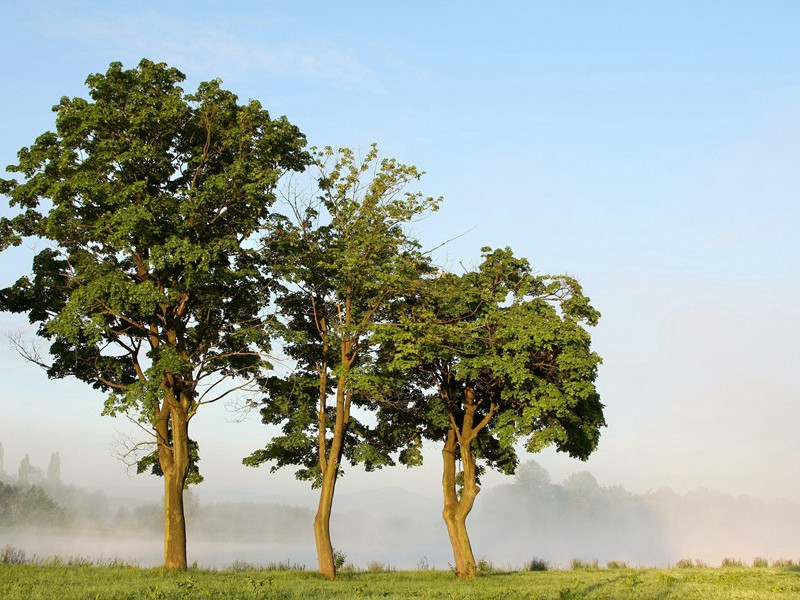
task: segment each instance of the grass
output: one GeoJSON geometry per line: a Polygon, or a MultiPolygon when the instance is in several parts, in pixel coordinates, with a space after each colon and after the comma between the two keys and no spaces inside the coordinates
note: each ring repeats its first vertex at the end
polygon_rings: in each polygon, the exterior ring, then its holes
{"type": "Polygon", "coordinates": [[[796,566],[763,568],[729,566],[724,568],[699,567],[663,569],[595,568],[587,569],[508,572],[497,571],[471,581],[457,581],[449,571],[424,570],[388,572],[384,570],[343,572],[335,581],[326,581],[314,572],[295,569],[211,570],[190,569],[184,572],[172,573],[159,569],[144,569],[133,567],[54,564],[33,564],[0,563],[0,599],[87,598],[152,599],[191,599],[374,598],[419,598],[502,599],[525,598],[529,600],[620,599],[703,599],[716,600],[746,598],[751,600],[800,598],[800,571],[796,566]]]}

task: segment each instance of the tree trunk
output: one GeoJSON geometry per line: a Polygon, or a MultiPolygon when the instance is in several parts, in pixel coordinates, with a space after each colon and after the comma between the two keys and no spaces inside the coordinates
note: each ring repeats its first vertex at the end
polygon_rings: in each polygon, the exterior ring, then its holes
{"type": "MultiPolygon", "coordinates": [[[[320,463],[322,474],[322,480],[319,504],[314,523],[315,538],[318,557],[319,572],[328,579],[334,579],[336,574],[333,558],[333,550],[330,535],[330,519],[335,487],[338,476],[338,468],[342,455],[345,429],[349,420],[349,398],[345,388],[347,381],[347,371],[339,377],[337,384],[335,424],[329,453],[325,453],[325,443],[320,444],[320,463]]],[[[347,368],[350,363],[345,363],[347,368]]],[[[343,348],[349,348],[343,344],[343,348]]]]}
{"type": "Polygon", "coordinates": [[[183,495],[189,462],[188,427],[188,420],[176,411],[171,411],[170,420],[172,436],[171,445],[159,443],[159,458],[164,476],[165,493],[164,510],[164,567],[169,570],[185,570],[187,566],[186,543],[186,530],[183,495]]]}
{"type": "Polygon", "coordinates": [[[459,448],[455,429],[451,426],[442,452],[443,460],[443,477],[442,481],[444,501],[443,516],[449,535],[453,552],[454,562],[454,568],[458,577],[465,579],[473,579],[476,574],[476,564],[466,526],[466,519],[473,506],[475,498],[479,490],[475,480],[474,458],[468,445],[460,449],[463,462],[466,454],[467,461],[471,460],[471,468],[464,468],[464,485],[460,498],[456,489],[456,453],[459,448]]]}
{"type": "Polygon", "coordinates": [[[336,571],[333,556],[333,549],[330,534],[330,521],[333,498],[336,480],[336,474],[337,468],[332,474],[328,469],[323,473],[323,477],[318,508],[314,522],[314,529],[319,571],[326,579],[335,579],[336,571]]]}

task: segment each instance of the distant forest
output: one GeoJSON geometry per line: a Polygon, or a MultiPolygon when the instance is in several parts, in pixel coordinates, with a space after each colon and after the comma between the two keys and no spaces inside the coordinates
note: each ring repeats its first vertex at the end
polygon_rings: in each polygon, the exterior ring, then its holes
{"type": "MultiPolygon", "coordinates": [[[[736,497],[704,488],[681,495],[667,489],[637,495],[620,486],[602,486],[588,471],[574,474],[560,483],[553,483],[547,471],[534,461],[523,463],[509,483],[489,489],[474,519],[475,537],[487,556],[498,563],[519,561],[520,556],[538,557],[563,565],[576,556],[591,560],[625,560],[632,564],[653,565],[672,563],[683,557],[701,557],[712,563],[732,554],[746,560],[759,555],[775,558],[792,555],[800,529],[786,523],[800,524],[800,504],[787,501],[765,502],[746,496],[736,497]]],[[[101,535],[132,535],[158,538],[162,529],[162,504],[119,505],[102,492],[90,492],[61,481],[59,453],[53,453],[47,470],[33,466],[25,455],[15,475],[4,472],[0,460],[0,534],[3,528],[93,531],[101,535]]],[[[368,538],[377,548],[386,547],[391,538],[398,553],[384,558],[411,564],[422,555],[443,556],[439,500],[396,488],[363,492],[348,499],[349,510],[337,515],[337,533],[345,550],[363,547],[368,538]]],[[[309,539],[309,524],[313,519],[313,508],[279,503],[201,502],[195,492],[186,494],[189,535],[194,539],[245,543],[284,544],[309,539]]]]}

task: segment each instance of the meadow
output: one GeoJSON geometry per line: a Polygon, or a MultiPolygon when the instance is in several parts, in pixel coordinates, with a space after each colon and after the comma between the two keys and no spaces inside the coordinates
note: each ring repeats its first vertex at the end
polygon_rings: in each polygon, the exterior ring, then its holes
{"type": "Polygon", "coordinates": [[[568,570],[521,571],[496,571],[485,573],[473,581],[460,581],[450,572],[438,570],[397,571],[385,570],[343,570],[334,581],[324,580],[317,572],[283,568],[242,570],[235,568],[217,571],[192,568],[184,572],[168,572],[162,569],[143,569],[132,566],[114,566],[111,560],[108,566],[77,564],[0,564],[0,597],[5,599],[86,598],[145,599],[191,598],[196,599],[226,598],[245,599],[310,598],[419,598],[500,599],[523,598],[530,600],[611,599],[663,600],[670,599],[787,599],[800,597],[800,569],[796,566],[748,567],[676,567],[665,569],[611,568],[580,568],[568,570]]]}

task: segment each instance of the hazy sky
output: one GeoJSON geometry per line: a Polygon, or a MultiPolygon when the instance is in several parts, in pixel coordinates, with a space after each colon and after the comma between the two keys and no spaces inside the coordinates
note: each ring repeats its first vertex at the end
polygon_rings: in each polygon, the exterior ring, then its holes
{"type": "MultiPolygon", "coordinates": [[[[381,146],[384,152],[428,171],[419,189],[446,198],[442,211],[417,227],[426,247],[469,230],[438,255],[442,264],[474,263],[481,245],[510,246],[544,272],[567,272],[578,277],[603,317],[592,338],[604,361],[598,383],[609,421],[596,453],[586,465],[545,451],[538,459],[557,479],[588,467],[603,484],[619,483],[637,492],[669,485],[680,492],[703,485],[728,492],[800,500],[799,385],[796,365],[800,352],[800,244],[796,231],[800,218],[800,4],[793,2],[566,2],[448,3],[198,2],[7,2],[0,23],[3,81],[0,97],[0,164],[13,163],[17,150],[54,125],[50,108],[63,95],[85,95],[84,78],[118,59],[131,68],[143,57],[170,63],[188,74],[187,89],[216,76],[243,99],[259,98],[274,116],[285,114],[317,145],[381,146]]],[[[109,450],[115,430],[132,431],[125,421],[99,417],[102,397],[77,381],[49,381],[1,343],[0,440],[5,447],[6,470],[13,470],[25,451],[43,468],[51,451],[61,450],[63,480],[140,496],[158,494],[161,482],[147,475],[129,478],[109,450]]],[[[268,434],[255,415],[237,424],[221,405],[199,413],[191,427],[201,446],[204,482],[198,493],[218,497],[300,494],[308,488],[287,472],[277,475],[240,466],[240,459],[262,444],[268,434]]],[[[426,468],[345,477],[342,491],[395,485],[438,494],[439,464],[435,449],[426,468]]],[[[0,286],[8,285],[30,267],[31,247],[0,254],[0,286]]],[[[0,314],[0,331],[25,327],[25,319],[0,314]]]]}

